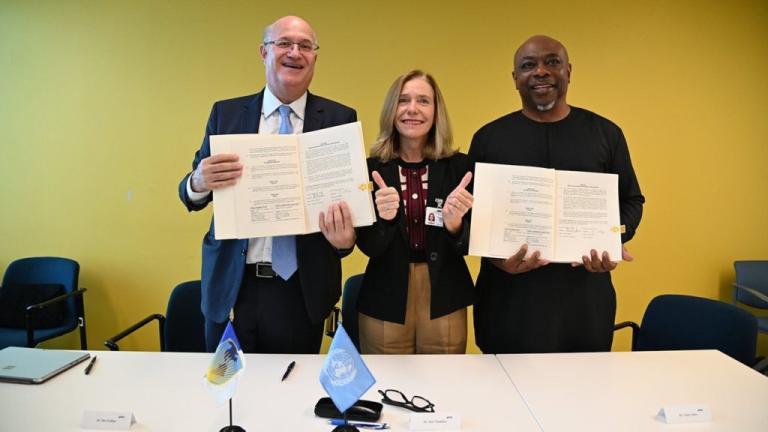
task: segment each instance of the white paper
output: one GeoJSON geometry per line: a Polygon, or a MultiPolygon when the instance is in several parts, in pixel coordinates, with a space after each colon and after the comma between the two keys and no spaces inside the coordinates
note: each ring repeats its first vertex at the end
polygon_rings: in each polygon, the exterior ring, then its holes
{"type": "Polygon", "coordinates": [[[618,199],[618,175],[601,173],[566,171],[556,171],[557,176],[556,224],[555,246],[556,252],[554,262],[580,262],[582,256],[588,254],[591,248],[601,253],[607,251],[612,261],[620,261],[622,256],[621,233],[617,229],[620,224],[620,217],[618,199]]]}
{"type": "Polygon", "coordinates": [[[215,239],[248,238],[312,233],[319,231],[319,213],[327,211],[330,204],[344,200],[350,208],[354,226],[372,225],[375,219],[365,158],[361,126],[358,122],[297,135],[240,134],[210,136],[212,154],[230,153],[238,155],[243,166],[243,174],[234,186],[213,190],[215,239]]]}
{"type": "Polygon", "coordinates": [[[130,412],[93,411],[84,411],[81,423],[81,427],[85,429],[108,430],[129,430],[132,425],[136,423],[135,416],[130,412]]]}
{"type": "Polygon", "coordinates": [[[555,197],[555,170],[531,167],[481,163],[476,163],[474,178],[474,199],[469,249],[469,254],[489,257],[506,258],[516,253],[523,244],[529,244],[528,255],[538,250],[542,257],[552,257],[554,253],[554,241],[553,236],[555,197]]]}
{"type": "Polygon", "coordinates": [[[669,405],[661,408],[657,416],[666,423],[672,424],[683,423],[691,423],[712,422],[712,415],[711,411],[707,405],[693,404],[691,405],[669,405]]]}
{"type": "Polygon", "coordinates": [[[410,413],[409,430],[430,431],[454,431],[461,430],[461,417],[457,414],[440,412],[442,413],[410,413]]]}
{"type": "Polygon", "coordinates": [[[319,232],[319,214],[327,212],[328,207],[334,202],[345,201],[349,206],[354,226],[365,226],[373,224],[375,220],[363,144],[361,122],[306,133],[300,136],[300,153],[302,157],[302,167],[307,219],[306,232],[319,232]]]}
{"type": "Polygon", "coordinates": [[[594,249],[600,253],[607,251],[613,261],[621,261],[621,247],[620,218],[618,206],[618,175],[612,174],[566,171],[523,166],[477,163],[475,169],[474,200],[469,249],[471,255],[501,258],[507,258],[516,253],[523,244],[528,244],[528,256],[538,250],[542,258],[554,262],[580,262],[582,257],[594,249]]]}
{"type": "Polygon", "coordinates": [[[234,134],[210,136],[212,154],[230,153],[238,155],[243,166],[243,174],[234,186],[213,190],[215,231],[217,239],[236,238],[246,238],[292,234],[298,233],[304,229],[305,224],[298,150],[295,135],[234,134]]]}

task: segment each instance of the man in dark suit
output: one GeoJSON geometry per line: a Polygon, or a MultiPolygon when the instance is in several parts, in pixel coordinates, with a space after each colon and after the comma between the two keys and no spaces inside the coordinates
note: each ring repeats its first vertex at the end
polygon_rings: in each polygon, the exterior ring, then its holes
{"type": "MultiPolygon", "coordinates": [[[[234,328],[245,352],[302,353],[318,353],[321,343],[324,320],[340,297],[341,275],[340,259],[350,253],[355,244],[355,233],[348,206],[342,202],[330,206],[327,213],[321,214],[321,233],[305,235],[216,241],[213,220],[203,240],[202,261],[202,310],[206,319],[205,333],[207,350],[214,351],[232,311],[234,328]]],[[[217,102],[212,109],[201,148],[196,152],[191,171],[179,184],[179,196],[189,211],[204,209],[212,199],[212,190],[233,185],[242,174],[243,167],[235,154],[210,155],[209,135],[248,133],[296,133],[312,131],[356,121],[356,112],[351,108],[309,93],[308,88],[313,76],[318,47],[315,32],[306,20],[293,16],[287,16],[279,19],[265,29],[260,53],[265,65],[267,84],[261,93],[217,102]]]]}

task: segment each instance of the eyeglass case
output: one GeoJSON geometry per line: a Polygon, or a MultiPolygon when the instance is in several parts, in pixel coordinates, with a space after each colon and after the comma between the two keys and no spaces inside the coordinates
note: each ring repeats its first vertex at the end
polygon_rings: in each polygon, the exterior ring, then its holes
{"type": "MultiPolygon", "coordinates": [[[[370,421],[374,422],[379,420],[383,406],[380,402],[364,400],[359,400],[352,406],[346,412],[348,420],[361,421],[370,421]]],[[[323,397],[315,404],[314,412],[316,416],[326,418],[343,418],[344,416],[336,407],[330,397],[323,397]]]]}

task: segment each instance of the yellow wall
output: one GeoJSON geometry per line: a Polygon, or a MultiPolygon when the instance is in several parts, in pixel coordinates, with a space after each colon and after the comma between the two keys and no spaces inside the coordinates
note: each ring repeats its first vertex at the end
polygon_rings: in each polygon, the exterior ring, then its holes
{"type": "MultiPolygon", "coordinates": [[[[209,222],[210,210],[188,215],[176,197],[176,188],[200,142],[211,104],[216,100],[252,93],[264,86],[263,67],[257,55],[262,27],[283,14],[300,14],[309,20],[318,31],[321,48],[312,90],[357,108],[368,142],[374,139],[382,96],[395,76],[417,66],[433,73],[444,90],[459,146],[465,151],[476,128],[520,106],[510,74],[514,49],[528,36],[542,32],[561,39],[568,47],[574,68],[568,102],[602,113],[624,128],[647,204],[637,237],[629,246],[637,261],[623,265],[613,274],[618,294],[618,319],[639,320],[648,301],[657,294],[673,292],[728,299],[734,259],[768,259],[768,173],[768,122],[766,112],[768,56],[768,7],[764,1],[591,1],[511,2],[506,0],[466,2],[392,0],[379,2],[298,0],[291,2],[22,1],[6,0],[0,4],[0,201],[0,270],[15,258],[39,255],[68,256],[80,261],[92,348],[142,315],[164,309],[169,291],[178,281],[199,278],[200,240],[209,222]]],[[[154,328],[125,343],[126,349],[156,349],[154,328]]],[[[365,258],[358,252],[344,262],[345,276],[363,271],[365,258]]],[[[49,345],[76,347],[75,336],[49,345]]],[[[627,349],[627,336],[621,336],[614,349],[627,349]]],[[[469,259],[475,273],[479,260],[469,259]]]]}

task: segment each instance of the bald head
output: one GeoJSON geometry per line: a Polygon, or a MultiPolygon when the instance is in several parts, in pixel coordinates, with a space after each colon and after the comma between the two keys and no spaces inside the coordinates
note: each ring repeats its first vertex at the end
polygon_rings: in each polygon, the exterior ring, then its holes
{"type": "Polygon", "coordinates": [[[514,61],[514,65],[516,70],[522,56],[532,48],[546,47],[551,51],[560,53],[565,63],[569,62],[568,54],[566,48],[560,41],[545,35],[536,35],[531,37],[521,44],[515,52],[514,61]]]}
{"type": "Polygon", "coordinates": [[[563,44],[551,37],[542,35],[537,35],[529,38],[515,51],[513,76],[516,87],[520,94],[523,106],[523,113],[532,119],[543,122],[550,122],[563,119],[571,110],[565,101],[571,73],[571,67],[566,49],[563,44]]]}
{"type": "Polygon", "coordinates": [[[296,16],[284,16],[265,27],[263,34],[262,41],[274,40],[274,30],[286,27],[302,27],[308,29],[312,36],[312,42],[317,43],[316,33],[308,22],[300,17],[296,16]]]}

